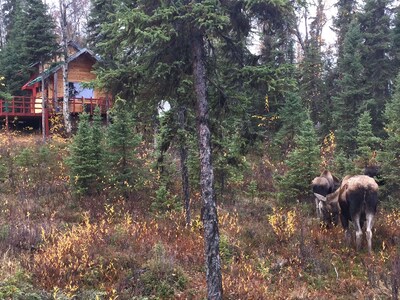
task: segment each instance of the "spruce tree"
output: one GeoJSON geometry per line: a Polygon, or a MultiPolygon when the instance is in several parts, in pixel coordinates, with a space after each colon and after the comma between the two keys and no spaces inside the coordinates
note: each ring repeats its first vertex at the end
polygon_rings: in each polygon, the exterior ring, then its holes
{"type": "Polygon", "coordinates": [[[110,22],[113,16],[114,8],[113,3],[116,1],[110,0],[91,0],[91,8],[88,22],[87,26],[88,32],[88,42],[90,49],[101,55],[104,59],[104,53],[99,53],[102,48],[98,45],[107,41],[107,37],[102,30],[101,26],[110,22]]]}
{"type": "Polygon", "coordinates": [[[28,67],[31,63],[26,55],[27,52],[25,50],[26,42],[24,33],[26,25],[25,14],[20,5],[16,5],[13,9],[13,25],[12,30],[8,33],[9,35],[7,43],[0,53],[0,68],[5,78],[5,82],[8,92],[13,95],[23,95],[23,91],[21,91],[21,87],[26,83],[29,78],[28,67]]]}
{"type": "Polygon", "coordinates": [[[391,77],[393,82],[394,82],[399,69],[400,69],[400,7],[398,7],[394,10],[394,14],[393,27],[390,33],[391,40],[390,47],[390,57],[392,58],[391,67],[391,77]]]}
{"type": "Polygon", "coordinates": [[[7,42],[4,48],[0,53],[0,66],[6,79],[6,83],[9,92],[13,95],[22,95],[21,87],[29,80],[29,67],[33,64],[43,62],[53,54],[57,46],[55,33],[55,25],[52,18],[47,11],[47,6],[40,0],[33,0],[28,2],[16,1],[13,6],[10,23],[11,28],[8,34],[7,42]]]}
{"type": "Polygon", "coordinates": [[[140,141],[140,136],[135,133],[134,119],[127,106],[123,100],[119,100],[115,103],[111,113],[111,122],[107,128],[106,139],[107,174],[108,181],[117,196],[121,195],[128,199],[137,184],[139,174],[137,170],[136,149],[140,141]]]}
{"type": "Polygon", "coordinates": [[[2,12],[2,14],[1,14],[3,18],[0,22],[2,23],[3,29],[4,34],[3,32],[4,43],[8,40],[11,29],[12,31],[14,21],[14,17],[18,0],[5,0],[1,2],[1,6],[0,8],[2,12]]]}
{"type": "Polygon", "coordinates": [[[391,62],[389,55],[390,51],[391,35],[390,36],[391,29],[391,16],[390,12],[391,0],[367,0],[362,11],[358,17],[360,24],[360,29],[363,40],[362,47],[360,47],[361,53],[361,59],[364,69],[364,84],[368,97],[365,99],[371,114],[373,130],[381,135],[383,134],[382,129],[382,115],[386,101],[390,97],[391,81],[393,76],[391,62]]]}
{"type": "Polygon", "coordinates": [[[342,59],[344,52],[344,40],[351,23],[355,16],[357,5],[357,0],[338,0],[335,5],[337,9],[337,15],[338,16],[334,17],[333,23],[337,36],[337,40],[336,44],[338,49],[338,60],[342,59]]]}
{"type": "Polygon", "coordinates": [[[25,54],[29,59],[30,62],[33,63],[42,61],[43,62],[53,55],[58,46],[55,33],[56,26],[52,17],[48,12],[48,7],[40,0],[30,0],[25,7],[27,19],[24,20],[27,22],[25,36],[26,44],[24,48],[25,54]]]}
{"type": "Polygon", "coordinates": [[[99,189],[104,186],[104,182],[103,184],[105,173],[105,167],[104,169],[105,164],[104,135],[103,131],[104,131],[102,124],[103,120],[101,115],[101,111],[99,106],[97,106],[94,111],[91,129],[91,136],[93,147],[93,156],[94,160],[93,165],[94,169],[97,170],[96,183],[97,181],[96,188],[100,191],[99,189]]]}
{"type": "Polygon", "coordinates": [[[321,161],[317,135],[316,134],[313,123],[309,117],[299,125],[301,129],[295,138],[295,148],[290,152],[285,163],[289,169],[278,182],[281,199],[287,203],[292,203],[295,201],[301,201],[306,199],[306,197],[310,195],[310,184],[312,180],[319,172],[319,168],[321,161]]]}
{"type": "Polygon", "coordinates": [[[337,81],[338,91],[337,95],[333,99],[334,103],[333,120],[333,125],[336,130],[336,135],[338,143],[338,148],[344,152],[348,156],[353,156],[356,145],[354,142],[356,135],[356,126],[354,126],[354,120],[357,120],[361,111],[365,110],[368,106],[366,102],[367,96],[364,81],[364,68],[361,59],[361,49],[362,37],[357,20],[353,20],[351,23],[345,38],[343,50],[343,58],[338,61],[338,67],[339,77],[337,81]]]}
{"type": "MultiPolygon", "coordinates": [[[[400,121],[399,117],[400,113],[400,76],[399,74],[396,80],[395,91],[391,100],[386,104],[384,113],[385,121],[385,129],[387,137],[383,142],[382,165],[382,176],[385,183],[384,189],[388,194],[390,199],[393,200],[399,199],[400,193],[400,183],[398,179],[400,172],[400,121]]],[[[395,202],[399,204],[398,200],[395,202]]]]}
{"type": "Polygon", "coordinates": [[[300,98],[297,93],[293,92],[288,94],[285,98],[285,103],[283,107],[278,111],[279,118],[281,126],[274,138],[277,143],[282,147],[284,151],[290,150],[293,146],[295,136],[297,135],[302,127],[298,124],[303,124],[307,117],[307,112],[300,98]]]}
{"type": "Polygon", "coordinates": [[[98,145],[95,145],[94,141],[92,128],[89,121],[89,114],[83,112],[80,116],[77,132],[72,141],[70,148],[70,153],[67,162],[69,169],[70,182],[74,193],[79,196],[92,195],[98,191],[98,184],[99,176],[101,173],[101,169],[99,169],[99,164],[97,155],[98,145]]]}
{"type": "Polygon", "coordinates": [[[310,111],[312,120],[316,123],[320,123],[324,121],[321,113],[325,105],[323,97],[323,90],[324,86],[322,78],[323,74],[322,48],[323,44],[322,31],[326,21],[326,16],[324,12],[324,3],[320,0],[318,0],[316,4],[316,10],[315,17],[310,25],[310,32],[306,34],[307,40],[303,41],[304,49],[304,57],[300,64],[299,72],[300,78],[299,77],[300,94],[303,102],[310,111]]]}
{"type": "Polygon", "coordinates": [[[356,141],[357,143],[357,148],[356,152],[357,154],[356,163],[359,168],[365,168],[370,164],[375,162],[370,161],[373,153],[379,150],[381,140],[375,136],[372,130],[372,124],[371,126],[372,119],[369,111],[366,111],[361,114],[358,121],[356,141]]]}

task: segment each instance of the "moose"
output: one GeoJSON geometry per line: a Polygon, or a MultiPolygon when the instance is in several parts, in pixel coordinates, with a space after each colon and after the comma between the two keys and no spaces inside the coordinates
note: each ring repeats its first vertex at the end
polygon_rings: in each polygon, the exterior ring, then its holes
{"type": "Polygon", "coordinates": [[[341,222],[345,232],[346,241],[349,245],[351,237],[349,229],[349,222],[353,221],[356,231],[356,246],[357,252],[360,248],[363,233],[362,229],[365,221],[366,223],[366,238],[369,252],[372,253],[372,229],[377,208],[378,200],[378,185],[373,178],[366,175],[357,175],[353,176],[346,176],[343,180],[339,189],[333,193],[329,194],[325,197],[320,197],[321,203],[322,204],[321,211],[324,220],[328,221],[332,219],[337,221],[337,215],[340,215],[341,222]]]}
{"type": "Polygon", "coordinates": [[[312,184],[311,182],[313,192],[315,197],[315,201],[317,218],[321,218],[322,217],[321,210],[321,200],[326,198],[327,195],[332,193],[338,188],[340,184],[339,179],[332,175],[328,170],[324,170],[321,174],[321,175],[313,179],[312,184]]]}

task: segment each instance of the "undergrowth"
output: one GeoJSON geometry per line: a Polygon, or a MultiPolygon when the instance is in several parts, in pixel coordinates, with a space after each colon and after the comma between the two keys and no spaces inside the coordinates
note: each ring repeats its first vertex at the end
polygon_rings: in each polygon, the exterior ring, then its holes
{"type": "MultiPolygon", "coordinates": [[[[206,295],[203,230],[200,211],[201,203],[198,189],[192,191],[192,226],[186,226],[184,213],[179,204],[179,185],[172,189],[156,188],[151,178],[143,178],[144,185],[130,200],[110,198],[104,195],[74,198],[69,191],[67,173],[62,157],[66,152],[66,141],[54,140],[45,145],[37,141],[0,135],[1,150],[0,165],[1,182],[0,203],[0,299],[204,299],[206,295]]],[[[373,235],[373,256],[369,255],[364,247],[358,254],[353,245],[344,244],[344,234],[340,226],[327,230],[313,217],[312,206],[305,203],[282,206],[273,197],[275,191],[271,178],[275,165],[267,156],[251,158],[261,164],[250,163],[241,181],[234,181],[219,200],[220,245],[225,299],[387,299],[399,294],[399,274],[400,210],[379,210],[373,235]]],[[[149,174],[153,173],[150,155],[144,146],[139,155],[145,159],[149,174]]],[[[171,182],[178,182],[179,174],[171,174],[171,182]]]]}

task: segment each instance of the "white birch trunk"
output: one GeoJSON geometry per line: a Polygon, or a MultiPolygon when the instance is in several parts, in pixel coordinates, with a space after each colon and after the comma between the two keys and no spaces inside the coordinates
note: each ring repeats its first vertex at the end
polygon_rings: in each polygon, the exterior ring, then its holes
{"type": "Polygon", "coordinates": [[[59,0],[60,10],[60,23],[62,36],[63,48],[63,57],[64,61],[63,68],[63,89],[64,93],[63,100],[63,114],[64,124],[65,130],[68,136],[71,134],[72,130],[71,117],[69,109],[69,93],[68,70],[68,51],[67,28],[67,19],[66,14],[67,6],[64,0],[59,0]]]}
{"type": "Polygon", "coordinates": [[[45,144],[46,140],[46,115],[45,111],[46,107],[45,86],[44,71],[44,65],[43,61],[41,61],[42,73],[41,86],[42,84],[42,135],[43,141],[45,144]]]}

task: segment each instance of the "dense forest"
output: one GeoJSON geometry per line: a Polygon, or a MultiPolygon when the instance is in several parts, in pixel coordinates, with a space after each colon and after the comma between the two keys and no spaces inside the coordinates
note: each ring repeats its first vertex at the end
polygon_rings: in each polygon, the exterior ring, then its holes
{"type": "Polygon", "coordinates": [[[49,6],[41,0],[0,0],[0,100],[27,94],[21,88],[28,80],[33,66],[54,57],[67,57],[67,42],[73,41],[93,51],[99,57],[94,70],[97,80],[87,83],[110,93],[114,103],[105,120],[98,108],[93,115],[81,113],[77,122],[70,123],[68,110],[51,119],[51,134],[43,140],[36,128],[1,130],[0,138],[0,299],[398,299],[400,283],[400,179],[400,8],[397,3],[387,0],[294,1],[290,0],[179,0],[175,1],[137,0],[59,0],[49,6]],[[347,175],[363,174],[372,169],[379,188],[379,205],[373,230],[372,253],[367,253],[365,239],[359,252],[353,243],[346,243],[342,226],[327,226],[316,216],[311,181],[327,169],[340,180],[347,175]],[[327,26],[335,34],[335,43],[326,44],[327,26]]]}

